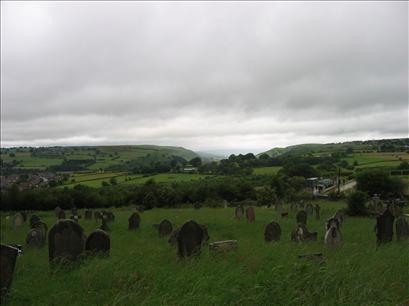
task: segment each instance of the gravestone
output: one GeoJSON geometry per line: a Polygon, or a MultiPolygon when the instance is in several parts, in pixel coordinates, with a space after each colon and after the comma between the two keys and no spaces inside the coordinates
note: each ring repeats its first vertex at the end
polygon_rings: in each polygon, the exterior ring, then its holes
{"type": "Polygon", "coordinates": [[[82,228],[79,224],[72,220],[65,219],[63,220],[59,220],[51,229],[49,233],[48,240],[49,258],[49,262],[52,263],[57,262],[66,263],[77,260],[79,256],[84,250],[84,233],[82,228]]]}
{"type": "Polygon", "coordinates": [[[30,227],[32,227],[34,223],[36,223],[40,221],[41,221],[40,217],[39,217],[36,215],[32,215],[30,218],[30,227]]]}
{"type": "Polygon", "coordinates": [[[340,245],[342,241],[342,236],[341,236],[339,220],[338,219],[333,217],[327,221],[326,228],[327,230],[325,236],[324,241],[326,245],[334,247],[340,245]]]}
{"type": "Polygon", "coordinates": [[[71,211],[72,215],[78,215],[78,212],[76,207],[75,206],[71,208],[71,211]]]}
{"type": "Polygon", "coordinates": [[[237,219],[241,219],[241,218],[244,214],[244,210],[243,206],[240,205],[236,207],[235,212],[235,216],[237,219]]]}
{"type": "Polygon", "coordinates": [[[313,205],[309,203],[309,204],[306,205],[306,212],[308,215],[312,215],[314,211],[314,209],[313,205]]]}
{"type": "Polygon", "coordinates": [[[320,212],[321,208],[319,204],[316,204],[314,208],[316,217],[316,220],[320,220],[320,212]]]}
{"type": "Polygon", "coordinates": [[[341,227],[343,223],[344,219],[344,212],[343,210],[339,210],[335,213],[334,218],[338,219],[339,225],[341,227]]]}
{"type": "Polygon", "coordinates": [[[204,237],[203,229],[199,224],[192,220],[191,220],[183,224],[177,236],[178,254],[181,257],[189,257],[195,254],[200,254],[200,250],[204,237]]]}
{"type": "Polygon", "coordinates": [[[60,206],[58,206],[54,209],[55,215],[58,219],[60,213],[62,209],[60,206]]]}
{"type": "Polygon", "coordinates": [[[26,242],[29,247],[36,247],[38,248],[44,246],[46,237],[45,237],[44,233],[41,229],[35,228],[31,228],[33,229],[30,229],[26,237],[26,242]]]}
{"type": "Polygon", "coordinates": [[[24,223],[24,218],[22,214],[21,213],[17,213],[13,216],[12,221],[12,225],[15,230],[19,229],[24,223]]]}
{"type": "Polygon", "coordinates": [[[135,230],[139,228],[141,219],[140,218],[139,214],[136,212],[135,212],[129,217],[128,222],[128,229],[131,230],[135,230]]]}
{"type": "Polygon", "coordinates": [[[379,245],[383,243],[389,242],[392,241],[393,235],[393,231],[394,217],[392,213],[391,213],[389,209],[386,209],[383,214],[378,216],[375,229],[376,229],[377,243],[379,245]]]}
{"type": "Polygon", "coordinates": [[[99,220],[97,219],[102,219],[102,213],[99,211],[95,211],[94,214],[94,218],[97,222],[99,220]]]}
{"type": "Polygon", "coordinates": [[[403,217],[399,217],[396,221],[395,225],[396,231],[397,240],[399,241],[409,239],[409,225],[405,218],[403,217]]]}
{"type": "Polygon", "coordinates": [[[39,221],[35,223],[31,226],[31,228],[40,230],[41,231],[42,231],[44,237],[46,240],[48,229],[48,228],[47,224],[41,221],[39,221]]]}
{"type": "Polygon", "coordinates": [[[92,211],[90,210],[86,210],[85,213],[85,217],[84,215],[85,219],[90,220],[92,219],[92,211]]]}
{"type": "Polygon", "coordinates": [[[303,210],[301,210],[297,213],[296,218],[297,223],[301,223],[306,225],[307,223],[307,213],[303,210]]]}
{"type": "Polygon", "coordinates": [[[172,233],[172,224],[169,220],[165,219],[159,224],[158,228],[159,236],[164,237],[162,236],[166,236],[172,233]]]}
{"type": "Polygon", "coordinates": [[[101,253],[108,255],[109,255],[110,249],[110,238],[108,234],[104,231],[100,229],[95,229],[89,236],[86,241],[85,246],[85,250],[90,253],[92,254],[101,253]]]}
{"type": "Polygon", "coordinates": [[[318,233],[316,232],[309,232],[305,224],[301,223],[298,223],[294,229],[291,234],[291,240],[296,242],[313,241],[317,241],[317,237],[318,233]]]}
{"type": "Polygon", "coordinates": [[[266,242],[277,241],[279,241],[281,236],[281,229],[280,225],[276,222],[273,221],[266,225],[264,233],[264,238],[266,242]]]}
{"type": "Polygon", "coordinates": [[[253,207],[248,207],[246,210],[246,216],[247,220],[249,223],[253,223],[255,220],[255,212],[253,207]]]}
{"type": "Polygon", "coordinates": [[[0,288],[0,297],[4,296],[10,287],[12,280],[16,262],[16,259],[20,251],[16,248],[8,245],[1,244],[0,255],[0,283],[1,281],[0,288]]]}
{"type": "Polygon", "coordinates": [[[20,212],[23,217],[24,224],[27,220],[27,215],[26,211],[22,211],[20,212]]]}
{"type": "Polygon", "coordinates": [[[58,215],[58,219],[65,219],[66,217],[65,211],[63,210],[61,210],[58,215]]]}
{"type": "Polygon", "coordinates": [[[201,226],[203,233],[203,241],[201,242],[207,242],[209,239],[210,238],[208,234],[207,226],[202,224],[198,224],[201,226]]]}
{"type": "Polygon", "coordinates": [[[69,218],[72,220],[76,222],[77,224],[79,219],[80,218],[76,215],[73,215],[69,218]]]}

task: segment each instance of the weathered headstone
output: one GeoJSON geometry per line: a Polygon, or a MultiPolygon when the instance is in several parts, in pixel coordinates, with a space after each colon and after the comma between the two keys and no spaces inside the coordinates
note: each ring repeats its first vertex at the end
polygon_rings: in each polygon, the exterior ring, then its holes
{"type": "Polygon", "coordinates": [[[21,213],[17,213],[13,216],[12,221],[12,225],[15,230],[19,229],[24,223],[24,219],[22,214],[21,213]]]}
{"type": "Polygon", "coordinates": [[[84,233],[82,228],[79,224],[72,220],[64,219],[66,220],[59,220],[50,230],[48,239],[49,259],[50,263],[59,262],[64,263],[76,260],[80,254],[84,251],[84,233]]]}
{"type": "Polygon", "coordinates": [[[376,229],[377,243],[379,245],[383,243],[389,242],[392,241],[393,237],[393,231],[394,217],[392,213],[391,213],[389,209],[386,209],[383,214],[378,216],[375,229],[376,229]]]}
{"type": "Polygon", "coordinates": [[[224,252],[225,252],[237,249],[237,240],[227,240],[223,241],[217,241],[209,244],[209,251],[224,252]]]}
{"type": "Polygon", "coordinates": [[[63,209],[59,206],[58,206],[54,209],[55,215],[58,219],[59,217],[59,215],[62,210],[63,209]]]}
{"type": "Polygon", "coordinates": [[[241,219],[241,218],[244,214],[244,210],[243,206],[240,205],[236,207],[235,212],[235,216],[237,219],[241,219]]]}
{"type": "Polygon", "coordinates": [[[135,212],[129,217],[128,222],[128,229],[131,230],[135,230],[139,228],[140,222],[141,220],[139,214],[136,212],[135,212]]]}
{"type": "Polygon", "coordinates": [[[159,236],[164,237],[162,236],[166,236],[172,233],[172,228],[173,230],[172,223],[168,220],[166,219],[162,221],[161,222],[158,227],[159,236]]]}
{"type": "Polygon", "coordinates": [[[408,223],[404,217],[399,217],[396,221],[395,225],[396,229],[396,233],[397,239],[398,241],[403,240],[409,239],[409,225],[408,223]]]}
{"type": "Polygon", "coordinates": [[[100,229],[96,229],[89,235],[86,241],[85,246],[85,250],[93,254],[99,253],[103,253],[104,254],[109,255],[110,249],[110,238],[108,234],[104,231],[100,229]]]}
{"type": "Polygon", "coordinates": [[[273,221],[266,225],[264,233],[264,238],[266,242],[277,241],[279,241],[281,237],[281,229],[280,225],[276,222],[273,221]]]}
{"type": "Polygon", "coordinates": [[[71,209],[72,216],[73,215],[78,215],[78,212],[76,207],[74,205],[71,209]]]}
{"type": "Polygon", "coordinates": [[[178,255],[181,257],[189,257],[195,254],[199,254],[200,252],[202,242],[204,238],[204,235],[202,227],[199,224],[192,220],[191,220],[182,225],[182,226],[177,237],[178,251],[178,255]]]}
{"type": "Polygon", "coordinates": [[[297,213],[296,218],[297,223],[301,223],[305,225],[307,224],[307,213],[303,210],[301,210],[297,213]]]}
{"type": "Polygon", "coordinates": [[[26,242],[29,247],[40,247],[44,246],[46,237],[45,237],[44,233],[41,229],[35,228],[31,228],[33,229],[30,229],[26,237],[26,242]]]}
{"type": "Polygon", "coordinates": [[[48,228],[47,224],[41,221],[39,221],[35,223],[30,227],[33,228],[34,228],[42,231],[45,238],[46,238],[48,230],[48,228]]]}
{"type": "Polygon", "coordinates": [[[4,296],[10,287],[12,280],[17,257],[19,253],[19,249],[7,245],[1,244],[0,257],[0,293],[0,297],[4,296]]]}
{"type": "Polygon", "coordinates": [[[324,241],[326,245],[334,247],[340,245],[342,241],[342,236],[341,236],[339,220],[338,219],[333,217],[327,221],[326,228],[327,230],[325,236],[324,241]]]}
{"type": "Polygon", "coordinates": [[[309,202],[306,206],[306,210],[305,208],[307,214],[310,215],[312,215],[314,211],[314,208],[312,204],[310,203],[309,202]]]}
{"type": "Polygon", "coordinates": [[[321,208],[319,204],[316,204],[314,208],[316,217],[316,220],[320,220],[320,212],[321,208]]]}
{"type": "Polygon", "coordinates": [[[61,210],[58,215],[58,219],[65,219],[66,217],[65,211],[63,210],[61,210]]]}
{"type": "Polygon", "coordinates": [[[40,217],[39,217],[36,215],[32,215],[30,218],[29,224],[30,222],[30,227],[33,227],[33,223],[34,224],[38,222],[41,221],[40,217]]]}
{"type": "Polygon", "coordinates": [[[253,207],[248,207],[246,210],[246,216],[247,220],[249,223],[253,223],[255,220],[255,212],[253,207]]]}
{"type": "Polygon", "coordinates": [[[92,219],[92,215],[93,215],[91,210],[86,210],[85,213],[85,219],[90,220],[92,219]]]}
{"type": "Polygon", "coordinates": [[[316,232],[309,232],[305,224],[301,223],[298,223],[294,229],[291,234],[291,237],[292,241],[300,242],[307,241],[316,241],[318,233],[316,232]]]}

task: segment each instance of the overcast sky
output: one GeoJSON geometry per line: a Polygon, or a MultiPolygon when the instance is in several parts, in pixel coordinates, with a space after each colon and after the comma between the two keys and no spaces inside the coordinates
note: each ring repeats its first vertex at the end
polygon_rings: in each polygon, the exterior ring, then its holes
{"type": "Polygon", "coordinates": [[[382,138],[408,137],[408,2],[236,2],[174,2],[7,2],[1,1],[1,142],[2,146],[33,145],[153,144],[182,146],[195,150],[229,150],[256,151],[295,144],[382,138]]]}

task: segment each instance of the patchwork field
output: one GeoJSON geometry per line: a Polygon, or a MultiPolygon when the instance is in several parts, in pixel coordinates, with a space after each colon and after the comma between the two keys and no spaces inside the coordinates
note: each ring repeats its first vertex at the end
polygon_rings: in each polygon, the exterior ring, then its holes
{"type": "Polygon", "coordinates": [[[356,153],[351,156],[344,159],[351,165],[356,161],[358,163],[357,168],[365,168],[382,167],[386,167],[390,168],[397,167],[403,161],[409,161],[409,154],[405,152],[394,152],[392,153],[356,153]]]}
{"type": "MultiPolygon", "coordinates": [[[[254,224],[248,224],[245,219],[239,220],[234,219],[234,209],[156,209],[142,213],[141,228],[135,232],[127,231],[127,220],[132,212],[131,208],[112,209],[117,219],[110,225],[111,253],[110,258],[96,258],[84,260],[79,267],[68,271],[63,270],[51,271],[48,266],[48,249],[24,249],[22,255],[18,258],[11,291],[4,305],[249,305],[399,305],[409,300],[409,242],[393,242],[376,249],[374,228],[375,220],[368,218],[347,218],[341,229],[345,243],[337,250],[328,249],[324,244],[324,221],[338,209],[346,205],[342,202],[327,202],[321,201],[321,221],[310,218],[308,228],[319,233],[317,242],[298,244],[290,241],[290,234],[295,222],[294,214],[282,219],[277,212],[266,208],[255,208],[256,220],[254,224]],[[238,250],[223,254],[212,254],[205,246],[200,257],[187,260],[178,260],[176,250],[167,243],[167,238],[160,238],[152,225],[160,222],[165,217],[178,226],[191,218],[207,226],[211,242],[230,239],[238,239],[238,250]],[[264,225],[275,219],[282,226],[281,242],[268,244],[263,239],[264,225]],[[322,251],[326,260],[322,263],[298,258],[298,255],[322,251]]],[[[1,242],[24,244],[27,225],[18,231],[12,230],[10,220],[3,214],[1,218],[1,242]]],[[[80,223],[87,235],[98,226],[96,221],[80,219],[80,223]]],[[[56,219],[52,212],[38,212],[39,216],[51,227],[56,219]]]]}
{"type": "Polygon", "coordinates": [[[266,167],[254,168],[253,173],[253,174],[258,175],[272,175],[277,174],[277,172],[283,167],[278,167],[272,166],[274,167],[266,167]]]}

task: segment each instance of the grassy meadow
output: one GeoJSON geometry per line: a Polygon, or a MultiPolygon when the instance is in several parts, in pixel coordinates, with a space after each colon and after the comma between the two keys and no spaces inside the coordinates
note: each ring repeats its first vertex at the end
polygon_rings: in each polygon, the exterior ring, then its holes
{"type": "MultiPolygon", "coordinates": [[[[323,242],[325,232],[324,223],[336,210],[345,206],[345,202],[331,202],[321,201],[321,220],[317,221],[314,216],[309,218],[308,227],[310,231],[318,231],[318,241],[301,244],[291,242],[290,234],[295,222],[295,213],[283,219],[279,213],[267,208],[256,207],[256,220],[254,224],[248,224],[245,219],[239,220],[234,219],[234,208],[170,209],[154,209],[141,214],[141,228],[134,232],[127,231],[127,220],[133,210],[129,208],[112,209],[117,219],[110,225],[111,253],[109,258],[94,258],[84,260],[79,267],[68,271],[62,270],[50,271],[48,264],[48,249],[24,249],[22,256],[18,257],[11,290],[2,305],[180,305],[398,305],[409,300],[409,242],[393,242],[376,249],[374,228],[375,220],[368,218],[346,218],[341,230],[344,240],[343,246],[335,250],[327,248],[323,242]],[[152,226],[166,217],[178,226],[191,218],[207,226],[211,242],[230,239],[238,239],[238,250],[228,253],[210,254],[206,245],[199,257],[180,261],[176,255],[176,249],[167,244],[167,238],[160,238],[152,226]],[[272,220],[278,221],[282,230],[281,242],[268,244],[264,242],[264,226],[272,220]],[[298,258],[297,255],[321,251],[325,257],[325,262],[321,263],[298,258]]],[[[11,218],[1,215],[1,242],[23,244],[28,230],[27,224],[17,232],[11,228],[11,218]]],[[[80,223],[87,235],[98,226],[96,221],[80,219],[80,223]]],[[[37,212],[51,229],[56,220],[52,212],[37,212]]]]}

